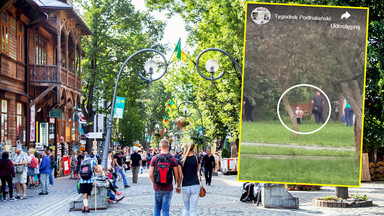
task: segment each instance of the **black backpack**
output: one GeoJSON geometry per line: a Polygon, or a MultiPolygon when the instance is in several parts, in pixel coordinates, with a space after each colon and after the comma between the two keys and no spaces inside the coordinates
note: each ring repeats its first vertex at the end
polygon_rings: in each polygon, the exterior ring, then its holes
{"type": "Polygon", "coordinates": [[[171,158],[173,156],[169,154],[164,156],[160,154],[155,156],[157,156],[157,159],[155,163],[154,172],[154,176],[155,182],[157,185],[166,186],[171,184],[172,182],[173,174],[173,170],[171,158]]]}
{"type": "Polygon", "coordinates": [[[93,174],[91,163],[91,160],[90,159],[86,159],[81,162],[80,169],[80,175],[81,179],[86,180],[92,179],[91,178],[93,174]]]}

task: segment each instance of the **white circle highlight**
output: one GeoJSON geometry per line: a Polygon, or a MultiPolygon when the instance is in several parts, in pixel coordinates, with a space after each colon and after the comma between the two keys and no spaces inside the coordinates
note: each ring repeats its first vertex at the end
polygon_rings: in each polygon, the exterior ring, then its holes
{"type": "Polygon", "coordinates": [[[307,84],[298,84],[287,89],[281,96],[278,102],[277,107],[277,111],[278,117],[281,123],[285,128],[294,133],[303,135],[312,134],[319,131],[320,130],[327,124],[330,118],[331,114],[331,104],[329,99],[327,95],[319,88],[313,85],[307,84]],[[319,128],[313,131],[307,132],[299,132],[294,130],[290,128],[282,121],[279,110],[280,103],[285,94],[289,91],[297,87],[311,87],[316,89],[319,91],[324,95],[328,102],[329,108],[329,113],[327,119],[323,125],[319,128]]]}

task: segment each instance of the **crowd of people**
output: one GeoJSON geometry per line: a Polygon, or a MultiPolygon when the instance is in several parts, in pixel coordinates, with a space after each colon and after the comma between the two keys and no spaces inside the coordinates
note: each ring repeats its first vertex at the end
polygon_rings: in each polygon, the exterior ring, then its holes
{"type": "Polygon", "coordinates": [[[8,152],[2,152],[0,163],[0,176],[2,185],[1,189],[3,202],[7,200],[12,201],[27,199],[27,189],[34,189],[41,186],[41,191],[38,195],[48,195],[48,185],[53,186],[53,177],[52,173],[53,169],[56,164],[54,157],[50,149],[44,150],[40,153],[36,152],[33,155],[31,151],[23,152],[20,148],[16,148],[14,157],[11,159],[8,152]],[[16,190],[16,194],[14,197],[14,187],[16,190]],[[23,194],[20,194],[22,190],[23,194]]]}
{"type": "MultiPolygon", "coordinates": [[[[78,180],[78,193],[82,194],[83,202],[82,212],[89,212],[89,208],[88,199],[93,189],[96,176],[99,175],[104,176],[108,184],[107,195],[108,202],[114,203],[118,202],[124,198],[122,192],[118,191],[117,182],[122,178],[125,189],[129,187],[125,172],[128,162],[132,172],[132,181],[134,184],[138,182],[138,174],[145,168],[149,169],[149,176],[153,184],[155,204],[154,209],[154,215],[169,215],[169,211],[173,190],[173,184],[178,185],[175,189],[176,193],[182,193],[183,197],[184,205],[183,215],[196,215],[196,211],[197,203],[202,185],[201,172],[204,172],[206,185],[211,185],[213,168],[215,168],[215,158],[209,150],[199,153],[195,151],[195,145],[191,142],[186,145],[184,151],[173,154],[169,153],[169,147],[168,140],[164,139],[160,141],[160,151],[145,152],[135,147],[127,162],[126,156],[119,146],[116,152],[109,152],[106,171],[101,165],[101,158],[98,154],[83,152],[72,153],[70,159],[70,168],[71,174],[70,179],[78,180]]],[[[53,170],[57,165],[54,157],[50,149],[32,153],[31,151],[23,152],[20,148],[16,148],[15,154],[11,160],[9,153],[5,152],[1,155],[0,166],[0,175],[2,186],[1,188],[4,201],[8,199],[7,194],[9,194],[9,200],[14,201],[27,198],[27,189],[37,188],[41,187],[41,191],[38,195],[48,195],[49,191],[49,185],[53,186],[53,170]],[[16,194],[14,194],[14,186],[16,190],[16,194]]]]}

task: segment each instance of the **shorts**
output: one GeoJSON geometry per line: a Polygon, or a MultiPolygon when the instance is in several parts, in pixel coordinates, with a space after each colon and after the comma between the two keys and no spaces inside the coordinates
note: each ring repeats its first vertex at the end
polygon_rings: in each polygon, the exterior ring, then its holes
{"type": "Polygon", "coordinates": [[[91,193],[91,192],[93,188],[93,183],[80,183],[80,186],[79,193],[83,194],[87,193],[90,197],[91,193]]]}
{"type": "Polygon", "coordinates": [[[15,178],[14,176],[13,182],[16,183],[26,184],[27,182],[27,172],[24,172],[20,174],[19,173],[15,173],[15,178]]]}
{"type": "Polygon", "coordinates": [[[33,176],[35,173],[35,168],[28,167],[27,177],[28,176],[33,176]]]}

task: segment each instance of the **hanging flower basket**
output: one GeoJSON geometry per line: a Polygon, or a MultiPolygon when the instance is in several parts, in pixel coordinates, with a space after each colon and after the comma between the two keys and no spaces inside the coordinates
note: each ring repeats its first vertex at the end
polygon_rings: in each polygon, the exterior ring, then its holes
{"type": "Polygon", "coordinates": [[[177,127],[181,130],[181,129],[185,129],[187,125],[188,127],[189,123],[189,122],[183,119],[179,119],[177,123],[177,127]]]}

